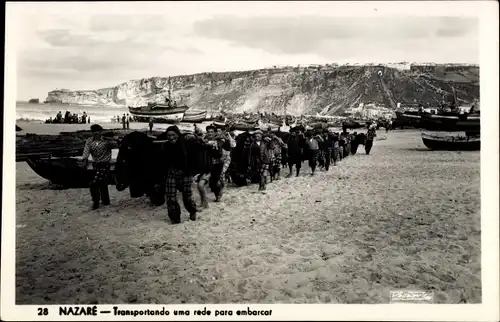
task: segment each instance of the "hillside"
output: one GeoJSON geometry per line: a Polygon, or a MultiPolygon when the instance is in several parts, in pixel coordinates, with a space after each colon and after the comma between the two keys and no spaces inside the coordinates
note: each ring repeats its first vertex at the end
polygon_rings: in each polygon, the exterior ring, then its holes
{"type": "MultiPolygon", "coordinates": [[[[479,98],[479,67],[475,65],[414,65],[336,65],[297,67],[283,67],[239,72],[207,73],[171,77],[173,99],[194,109],[231,112],[273,112],[279,114],[286,113],[295,115],[305,114],[340,115],[348,108],[357,107],[360,103],[382,105],[394,109],[398,102],[403,103],[420,102],[434,106],[443,100],[443,94],[451,95],[453,85],[462,104],[467,104],[479,98]]],[[[154,77],[138,80],[131,80],[114,87],[90,91],[55,90],[48,93],[46,102],[101,105],[119,105],[138,106],[154,101],[163,102],[168,92],[168,77],[154,77]]]]}

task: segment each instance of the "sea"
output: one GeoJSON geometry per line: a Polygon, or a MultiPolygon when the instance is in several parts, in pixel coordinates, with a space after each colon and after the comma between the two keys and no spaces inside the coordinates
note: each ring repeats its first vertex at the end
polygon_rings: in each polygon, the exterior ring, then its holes
{"type": "Polygon", "coordinates": [[[16,102],[16,120],[33,121],[37,121],[44,122],[51,117],[54,119],[59,111],[64,115],[66,111],[77,114],[81,116],[85,111],[90,118],[92,123],[116,123],[116,117],[121,116],[125,113],[129,113],[127,106],[95,106],[71,104],[70,105],[52,104],[49,103],[45,104],[37,104],[25,102],[16,102]]]}

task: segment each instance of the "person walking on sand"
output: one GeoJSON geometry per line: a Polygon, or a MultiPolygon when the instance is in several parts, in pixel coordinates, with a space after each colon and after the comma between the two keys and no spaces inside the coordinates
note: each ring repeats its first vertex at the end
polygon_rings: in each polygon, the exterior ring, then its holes
{"type": "Polygon", "coordinates": [[[229,132],[225,132],[221,131],[218,130],[219,136],[221,136],[222,140],[222,160],[223,166],[221,175],[221,179],[223,182],[226,178],[226,175],[231,163],[231,153],[232,149],[236,147],[236,142],[232,135],[230,131],[229,132]]]}
{"type": "Polygon", "coordinates": [[[189,164],[188,148],[184,137],[182,137],[180,131],[177,126],[169,126],[166,131],[167,142],[163,146],[164,163],[166,187],[166,196],[168,216],[173,224],[177,224],[181,222],[181,209],[177,199],[177,190],[181,191],[185,208],[189,212],[191,221],[195,221],[197,212],[196,205],[192,196],[192,188],[193,178],[189,164]]]}
{"type": "Polygon", "coordinates": [[[351,154],[354,155],[358,152],[357,151],[359,145],[359,141],[358,137],[357,132],[354,132],[352,136],[351,145],[351,154]]]}
{"type": "Polygon", "coordinates": [[[288,151],[288,162],[289,172],[288,177],[291,177],[292,175],[293,166],[295,165],[296,169],[296,177],[299,176],[302,163],[303,145],[303,139],[300,132],[296,130],[293,130],[289,138],[287,143],[288,151]]]}
{"type": "Polygon", "coordinates": [[[253,141],[250,146],[249,161],[249,173],[253,173],[253,168],[257,171],[259,179],[259,191],[265,191],[269,175],[269,169],[271,156],[268,147],[270,141],[270,137],[263,138],[263,132],[260,130],[256,130],[253,135],[253,141]]]}
{"type": "Polygon", "coordinates": [[[149,117],[149,131],[151,134],[154,125],[152,116],[150,119],[149,117]]]}
{"type": "Polygon", "coordinates": [[[339,137],[337,133],[334,133],[332,137],[333,145],[333,165],[336,166],[338,161],[340,160],[340,152],[339,137]]]}
{"type": "Polygon", "coordinates": [[[110,163],[112,155],[112,149],[118,148],[118,144],[110,138],[101,136],[103,128],[97,124],[91,125],[92,137],[86,141],[82,159],[84,168],[87,168],[89,155],[91,155],[93,159],[93,167],[95,170],[95,175],[90,184],[90,192],[93,203],[92,210],[98,209],[100,200],[103,205],[109,205],[110,203],[108,187],[109,174],[110,170],[110,163]]]}
{"type": "Polygon", "coordinates": [[[122,125],[123,129],[126,129],[126,117],[125,113],[124,113],[121,120],[122,121],[122,125]]]}
{"type": "Polygon", "coordinates": [[[288,147],[286,145],[281,138],[274,134],[272,134],[271,137],[274,149],[274,161],[272,165],[272,172],[273,180],[279,180],[280,178],[281,167],[282,159],[282,151],[288,147]]]}
{"type": "Polygon", "coordinates": [[[339,135],[339,161],[341,161],[346,157],[347,157],[344,153],[345,149],[346,139],[344,135],[344,132],[341,132],[339,135]]]}
{"type": "Polygon", "coordinates": [[[376,132],[375,127],[370,127],[367,132],[366,136],[365,151],[368,156],[373,146],[373,141],[376,136],[376,132]]]}
{"type": "Polygon", "coordinates": [[[205,142],[209,148],[209,155],[211,158],[212,166],[208,183],[210,190],[214,193],[215,197],[215,202],[219,202],[221,198],[224,185],[224,181],[222,175],[223,168],[224,166],[222,158],[223,158],[223,150],[222,146],[224,142],[224,138],[222,132],[218,132],[214,126],[209,125],[205,128],[207,133],[205,137],[205,142]]]}
{"type": "Polygon", "coordinates": [[[315,173],[319,155],[319,142],[322,142],[322,139],[318,136],[314,136],[313,132],[308,132],[306,135],[307,139],[308,157],[308,162],[312,172],[311,175],[314,175],[315,173]]]}
{"type": "Polygon", "coordinates": [[[325,161],[324,144],[324,140],[322,135],[321,134],[321,130],[317,131],[315,131],[315,133],[314,137],[317,137],[318,147],[318,154],[317,163],[320,169],[324,169],[325,167],[325,161]]]}
{"type": "Polygon", "coordinates": [[[328,130],[324,130],[323,135],[323,141],[324,139],[323,147],[324,161],[325,171],[328,171],[330,167],[332,157],[333,143],[333,136],[328,130]]]}

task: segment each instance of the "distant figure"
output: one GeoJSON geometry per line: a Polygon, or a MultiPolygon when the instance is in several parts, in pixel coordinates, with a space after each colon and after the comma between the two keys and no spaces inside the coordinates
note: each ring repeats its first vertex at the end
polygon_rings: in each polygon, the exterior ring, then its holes
{"type": "Polygon", "coordinates": [[[118,114],[116,118],[117,123],[120,123],[120,117],[118,114]]]}
{"type": "Polygon", "coordinates": [[[90,121],[90,115],[88,118],[88,124],[92,123],[90,121]]]}
{"type": "Polygon", "coordinates": [[[126,128],[129,129],[130,119],[130,117],[128,113],[127,112],[126,119],[126,128]]]}
{"type": "Polygon", "coordinates": [[[152,131],[154,125],[153,120],[153,118],[150,118],[149,121],[149,132],[153,132],[152,131]]]}
{"type": "Polygon", "coordinates": [[[125,112],[122,117],[122,125],[123,129],[126,129],[126,117],[125,112]]]}

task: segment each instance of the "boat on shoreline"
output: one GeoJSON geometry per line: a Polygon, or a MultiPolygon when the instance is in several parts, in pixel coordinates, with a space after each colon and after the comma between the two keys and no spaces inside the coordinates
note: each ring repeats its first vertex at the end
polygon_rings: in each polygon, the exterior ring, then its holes
{"type": "Polygon", "coordinates": [[[164,108],[165,104],[152,104],[150,105],[136,108],[132,107],[129,107],[129,112],[132,116],[135,122],[143,122],[148,123],[152,118],[154,123],[160,123],[175,124],[180,122],[183,120],[185,112],[188,108],[187,106],[164,108]]]}
{"type": "Polygon", "coordinates": [[[183,117],[182,122],[191,123],[200,123],[206,120],[207,120],[207,111],[189,111],[189,110],[185,112],[183,117]]]}
{"type": "Polygon", "coordinates": [[[455,114],[448,113],[450,114],[421,114],[420,127],[427,130],[439,131],[480,131],[480,114],[455,114]]]}
{"type": "Polygon", "coordinates": [[[151,118],[154,123],[159,123],[176,124],[181,122],[184,117],[185,112],[190,108],[187,105],[177,106],[176,102],[172,103],[171,96],[171,92],[170,77],[168,81],[169,84],[168,97],[165,97],[165,103],[148,102],[146,106],[132,107],[128,105],[129,112],[133,117],[136,122],[149,122],[151,118]]]}
{"type": "MultiPolygon", "coordinates": [[[[31,157],[27,157],[25,160],[30,167],[35,173],[54,184],[67,188],[88,188],[95,174],[95,170],[91,167],[92,161],[90,160],[89,164],[90,166],[86,168],[81,165],[81,156],[69,157],[54,157],[50,155],[45,156],[41,155],[31,157]]],[[[115,184],[114,175],[114,168],[116,161],[116,156],[113,157],[111,164],[111,169],[108,184],[113,185],[115,184]]]]}
{"type": "Polygon", "coordinates": [[[422,141],[426,147],[432,150],[457,151],[480,151],[480,135],[472,136],[462,136],[458,135],[454,136],[450,135],[439,136],[426,133],[421,133],[422,141]]]}

